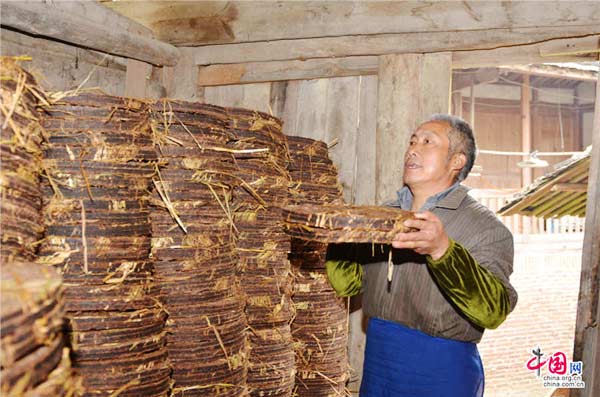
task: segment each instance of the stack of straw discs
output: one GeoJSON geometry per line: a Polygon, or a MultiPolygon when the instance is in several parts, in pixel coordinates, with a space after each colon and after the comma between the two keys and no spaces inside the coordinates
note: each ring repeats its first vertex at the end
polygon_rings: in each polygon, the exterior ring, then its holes
{"type": "Polygon", "coordinates": [[[323,142],[308,138],[293,136],[287,136],[287,140],[290,154],[290,162],[288,168],[292,180],[291,197],[291,201],[295,203],[342,203],[342,190],[341,186],[338,182],[337,171],[329,157],[327,145],[323,142]]]}
{"type": "MultiPolygon", "coordinates": [[[[317,397],[342,396],[348,376],[347,340],[347,310],[343,300],[337,297],[327,278],[325,268],[327,244],[319,242],[293,239],[290,257],[295,280],[293,298],[296,309],[296,316],[292,324],[297,368],[295,394],[300,397],[317,397]]],[[[324,203],[341,203],[341,191],[337,182],[337,170],[328,158],[327,147],[324,143],[307,138],[288,136],[290,159],[290,174],[295,187],[290,200],[295,204],[307,204],[317,201],[324,203]]]]}
{"type": "Polygon", "coordinates": [[[234,198],[236,226],[239,232],[237,245],[241,263],[240,276],[241,285],[246,296],[246,316],[248,320],[250,349],[248,376],[248,384],[252,396],[290,396],[293,388],[295,368],[290,323],[292,317],[290,264],[288,258],[290,243],[281,226],[281,205],[287,203],[289,179],[286,167],[288,161],[285,138],[281,131],[281,121],[265,114],[241,109],[228,109],[231,117],[231,127],[238,139],[231,146],[238,150],[236,157],[240,176],[243,182],[236,190],[234,198]]]}
{"type": "Polygon", "coordinates": [[[153,199],[154,207],[152,212],[153,250],[157,279],[163,289],[165,308],[170,313],[167,327],[169,356],[173,366],[174,396],[246,396],[246,373],[247,359],[243,300],[236,273],[238,262],[234,235],[233,210],[231,202],[233,186],[237,183],[234,158],[225,144],[228,140],[227,115],[222,108],[201,104],[162,100],[152,105],[153,130],[159,146],[160,159],[163,166],[154,180],[156,187],[153,199]]]}
{"type": "Polygon", "coordinates": [[[72,395],[76,388],[76,382],[73,378],[63,332],[64,303],[61,277],[55,270],[32,262],[35,257],[35,244],[41,235],[41,192],[39,184],[42,132],[36,109],[39,101],[45,101],[44,94],[36,86],[35,80],[15,63],[15,59],[0,57],[0,90],[2,111],[0,115],[1,131],[0,155],[2,164],[0,171],[1,212],[0,227],[2,237],[0,253],[0,370],[2,374],[0,389],[2,395],[27,397],[34,396],[46,397],[72,395]]]}
{"type": "Polygon", "coordinates": [[[168,364],[164,326],[166,316],[159,301],[160,291],[153,279],[153,265],[150,259],[151,229],[149,217],[150,188],[156,169],[157,156],[154,150],[146,104],[135,100],[91,93],[64,98],[48,107],[43,123],[48,135],[43,163],[46,179],[43,184],[44,200],[44,220],[48,234],[40,248],[40,262],[61,268],[64,280],[67,316],[72,348],[73,366],[82,377],[86,396],[110,396],[117,393],[121,396],[164,396],[168,393],[170,368],[168,364]]]}
{"type": "Polygon", "coordinates": [[[411,212],[389,207],[371,206],[301,204],[303,205],[291,205],[283,209],[284,225],[287,233],[294,238],[330,243],[373,243],[390,244],[397,233],[411,231],[403,222],[414,217],[411,212]]]}
{"type": "Polygon", "coordinates": [[[41,238],[43,230],[41,226],[41,194],[39,186],[39,180],[41,153],[40,146],[43,136],[39,121],[39,115],[36,109],[38,98],[43,99],[43,95],[37,87],[34,78],[18,66],[13,58],[1,57],[0,63],[2,77],[0,90],[2,111],[0,115],[1,128],[0,133],[0,158],[1,162],[0,177],[0,186],[2,197],[0,208],[2,215],[2,228],[0,232],[0,256],[3,262],[12,257],[32,259],[35,253],[35,243],[41,238]]]}
{"type": "Polygon", "coordinates": [[[54,269],[28,262],[14,261],[9,265],[3,264],[0,274],[1,289],[0,334],[0,361],[2,372],[1,391],[4,396],[62,396],[71,395],[76,389],[76,383],[72,377],[68,353],[62,331],[64,310],[60,275],[54,269]]]}

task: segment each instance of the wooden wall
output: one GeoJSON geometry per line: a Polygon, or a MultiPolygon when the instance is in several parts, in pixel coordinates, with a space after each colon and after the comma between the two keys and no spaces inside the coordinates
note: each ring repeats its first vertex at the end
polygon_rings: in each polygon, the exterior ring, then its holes
{"type": "MultiPolygon", "coordinates": [[[[519,102],[496,99],[476,99],[475,112],[474,134],[478,148],[483,149],[505,151],[520,151],[521,139],[521,119],[519,102]]],[[[521,184],[521,170],[515,165],[520,160],[520,156],[502,156],[486,154],[479,154],[475,164],[482,167],[482,172],[480,177],[468,177],[467,184],[474,188],[490,189],[507,188],[519,188],[521,184]]],[[[466,101],[463,104],[463,116],[467,121],[471,119],[470,110],[470,103],[466,101]]]]}

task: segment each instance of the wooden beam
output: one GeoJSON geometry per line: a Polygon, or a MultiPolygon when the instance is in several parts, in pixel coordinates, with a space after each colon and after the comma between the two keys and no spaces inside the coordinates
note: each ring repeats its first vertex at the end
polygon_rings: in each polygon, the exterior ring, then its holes
{"type": "Polygon", "coordinates": [[[396,192],[402,185],[404,156],[411,133],[426,117],[433,113],[448,113],[451,81],[451,54],[446,53],[438,54],[417,54],[385,55],[380,57],[380,65],[378,91],[376,146],[376,190],[375,201],[379,204],[394,198],[396,192]]]}
{"type": "Polygon", "coordinates": [[[269,1],[232,1],[163,2],[145,1],[141,7],[139,2],[119,2],[105,1],[105,5],[153,29],[159,39],[173,44],[197,46],[207,44],[251,42],[306,38],[404,33],[449,32],[442,40],[446,40],[456,32],[470,30],[477,31],[481,34],[492,29],[512,29],[533,28],[554,29],[567,28],[578,25],[596,26],[600,25],[600,6],[599,2],[579,1],[519,1],[511,2],[487,1],[443,2],[399,1],[313,1],[290,1],[274,3],[269,1]]]}
{"type": "MultiPolygon", "coordinates": [[[[572,397],[592,397],[600,395],[600,296],[599,288],[600,284],[600,101],[596,100],[594,117],[591,159],[589,171],[586,210],[586,219],[583,250],[579,299],[577,313],[573,361],[583,361],[583,379],[586,383],[585,390],[579,389],[572,390],[572,397]]],[[[600,76],[596,86],[596,98],[600,98],[600,76]]]]}
{"type": "MultiPolygon", "coordinates": [[[[273,81],[282,81],[339,77],[357,75],[376,75],[379,70],[379,58],[375,56],[355,56],[342,58],[319,58],[296,61],[253,62],[234,64],[213,65],[199,68],[198,84],[204,86],[238,84],[273,81]]],[[[452,68],[457,69],[494,66],[500,64],[557,62],[562,61],[579,61],[594,60],[593,53],[586,52],[598,48],[599,34],[583,38],[554,40],[538,44],[508,47],[491,50],[461,51],[452,53],[452,68]],[[572,53],[558,56],[540,55],[541,51],[547,54],[556,53],[563,53],[565,48],[569,48],[573,51],[584,51],[584,55],[577,55],[572,53]]]]}
{"type": "Polygon", "coordinates": [[[487,83],[491,83],[497,81],[500,74],[498,68],[479,68],[476,70],[461,72],[457,72],[453,78],[452,83],[452,88],[453,92],[468,87],[472,85],[477,85],[487,83]]]}
{"type": "Polygon", "coordinates": [[[587,183],[558,183],[553,186],[551,190],[553,191],[568,192],[576,192],[580,193],[583,192],[587,192],[587,187],[588,187],[587,183]]]}
{"type": "Polygon", "coordinates": [[[304,61],[291,61],[261,62],[238,64],[205,66],[199,69],[198,76],[198,84],[202,86],[228,85],[275,81],[302,80],[330,77],[338,77],[377,74],[377,57],[354,57],[335,59],[312,59],[304,61]]]}
{"type": "Polygon", "coordinates": [[[499,69],[503,71],[507,71],[521,73],[526,73],[531,75],[554,78],[558,78],[574,80],[589,81],[596,81],[598,73],[597,71],[580,70],[578,69],[561,67],[553,65],[511,65],[509,66],[501,66],[499,69]]]}
{"type": "Polygon", "coordinates": [[[144,36],[149,37],[154,37],[152,30],[147,27],[104,6],[99,2],[86,0],[80,1],[76,0],[47,2],[47,0],[27,0],[31,2],[45,3],[49,6],[73,14],[80,15],[92,21],[107,27],[119,29],[144,36]]]}
{"type": "Polygon", "coordinates": [[[465,50],[490,49],[507,46],[532,44],[559,38],[580,37],[600,32],[600,25],[583,26],[544,28],[510,29],[475,31],[430,32],[329,37],[319,37],[307,39],[283,40],[233,44],[211,45],[189,48],[193,50],[195,62],[200,65],[228,64],[246,62],[262,62],[290,60],[303,60],[315,58],[330,58],[407,53],[423,53],[465,50]]]}
{"type": "Polygon", "coordinates": [[[599,47],[600,34],[579,38],[559,39],[531,45],[498,48],[491,50],[461,51],[453,52],[453,68],[468,68],[522,64],[535,64],[553,62],[587,62],[596,60],[599,47]]]}
{"type": "Polygon", "coordinates": [[[2,41],[1,54],[10,56],[27,54],[32,56],[35,60],[40,57],[39,53],[43,53],[47,58],[54,58],[58,60],[68,59],[72,60],[76,59],[80,62],[84,62],[109,68],[125,71],[127,67],[126,59],[118,56],[108,55],[91,50],[82,49],[60,42],[40,38],[36,38],[26,34],[2,28],[0,28],[0,43],[2,41]],[[14,47],[22,49],[19,53],[14,53],[7,51],[7,47],[14,47]]]}
{"type": "Polygon", "coordinates": [[[103,25],[95,22],[80,15],[73,14],[51,6],[45,3],[23,2],[1,2],[0,7],[2,17],[0,25],[32,35],[45,37],[69,43],[85,48],[97,50],[102,52],[139,60],[156,65],[175,65],[179,57],[178,49],[169,44],[125,30],[103,25]]]}

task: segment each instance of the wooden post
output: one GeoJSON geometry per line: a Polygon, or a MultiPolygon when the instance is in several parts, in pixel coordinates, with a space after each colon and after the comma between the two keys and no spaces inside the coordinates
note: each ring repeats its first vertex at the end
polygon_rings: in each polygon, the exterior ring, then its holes
{"type": "Polygon", "coordinates": [[[395,192],[402,186],[403,160],[409,138],[413,131],[425,118],[434,113],[449,113],[452,56],[448,53],[424,54],[383,55],[379,59],[378,106],[376,141],[376,192],[375,199],[377,203],[382,203],[395,197],[395,192]]]}
{"type": "MultiPolygon", "coordinates": [[[[529,74],[523,74],[523,84],[521,90],[521,108],[522,130],[522,152],[530,153],[532,149],[531,113],[531,101],[530,78],[529,74]]],[[[532,169],[530,168],[526,167],[522,169],[522,185],[526,186],[532,183],[532,169]]],[[[523,156],[523,160],[527,160],[528,155],[523,156]]]]}
{"type": "Polygon", "coordinates": [[[127,64],[126,77],[125,81],[124,96],[138,98],[146,98],[146,86],[152,70],[149,64],[133,59],[128,59],[127,64]]]}
{"type": "Polygon", "coordinates": [[[198,101],[203,99],[203,87],[199,87],[197,84],[198,66],[194,64],[192,57],[190,53],[189,49],[181,49],[181,59],[175,67],[165,67],[163,71],[163,84],[166,89],[166,95],[168,98],[192,101],[198,101]]]}
{"type": "Polygon", "coordinates": [[[600,331],[600,295],[599,291],[600,279],[600,75],[596,87],[596,96],[593,126],[592,149],[588,181],[586,217],[579,298],[576,325],[573,361],[583,361],[583,379],[586,383],[585,389],[576,389],[571,391],[571,397],[591,397],[600,395],[600,331]]]}
{"type": "MultiPolygon", "coordinates": [[[[530,153],[532,149],[531,113],[531,101],[530,78],[529,74],[523,74],[523,83],[521,89],[521,108],[522,130],[522,152],[530,153]]],[[[524,167],[522,170],[522,186],[527,186],[531,184],[533,180],[532,174],[533,176],[532,168],[524,167]]],[[[523,218],[523,233],[528,235],[531,231],[531,217],[523,218]]],[[[523,160],[527,160],[528,155],[523,156],[523,160]]]]}
{"type": "Polygon", "coordinates": [[[462,93],[459,91],[452,93],[452,114],[462,118],[463,117],[462,100],[462,93]]]}
{"type": "Polygon", "coordinates": [[[372,139],[377,127],[377,115],[376,111],[378,98],[377,94],[378,84],[378,80],[377,76],[361,76],[359,79],[359,97],[358,134],[355,152],[354,173],[355,182],[353,192],[353,204],[364,205],[375,205],[375,190],[376,148],[375,142],[372,139]]]}
{"type": "Polygon", "coordinates": [[[469,123],[473,131],[475,130],[475,99],[474,84],[471,84],[470,89],[470,119],[469,123]]]}

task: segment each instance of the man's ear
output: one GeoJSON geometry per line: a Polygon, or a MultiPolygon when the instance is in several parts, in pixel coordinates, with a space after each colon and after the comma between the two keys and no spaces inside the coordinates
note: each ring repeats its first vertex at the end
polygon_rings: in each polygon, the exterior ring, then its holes
{"type": "Polygon", "coordinates": [[[463,153],[456,153],[452,156],[451,161],[451,166],[452,170],[454,170],[458,172],[466,165],[467,159],[465,154],[463,153]]]}

